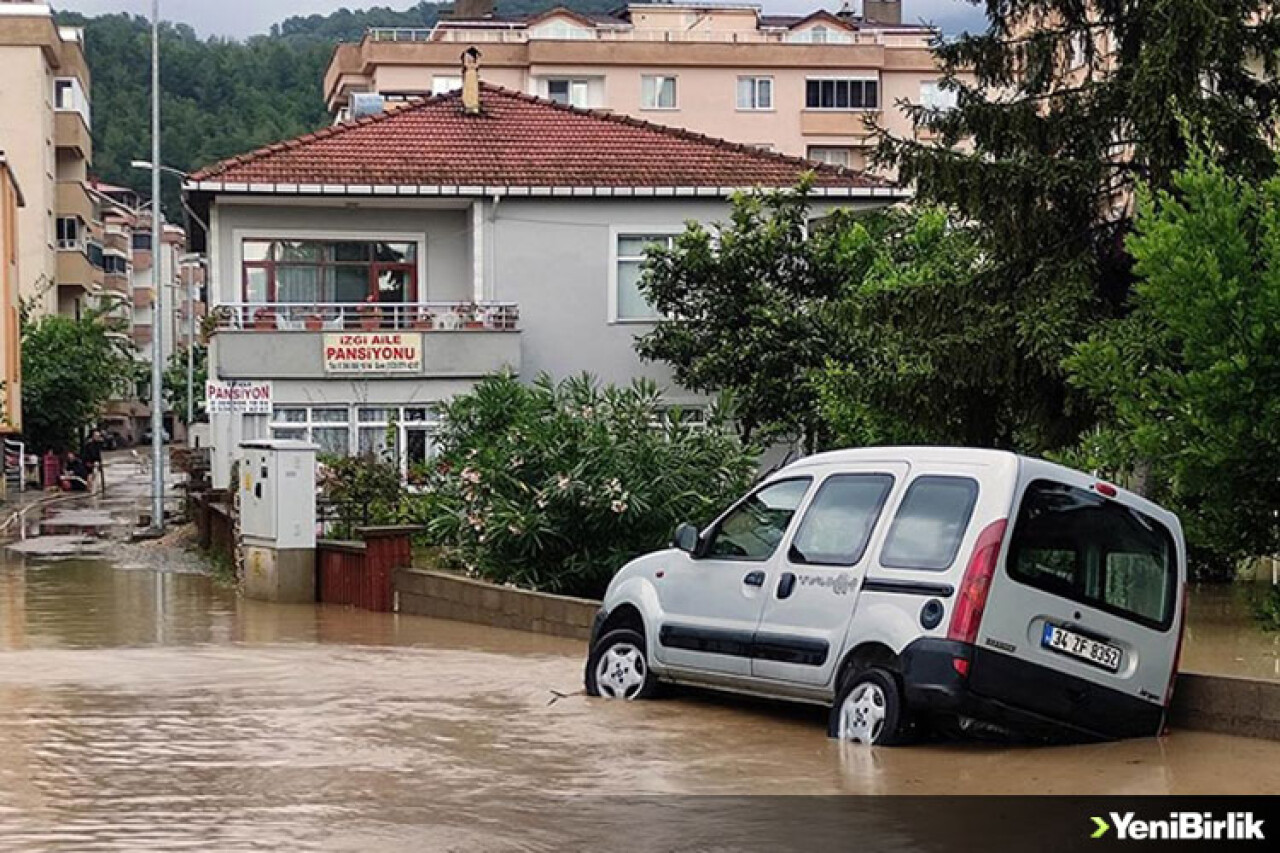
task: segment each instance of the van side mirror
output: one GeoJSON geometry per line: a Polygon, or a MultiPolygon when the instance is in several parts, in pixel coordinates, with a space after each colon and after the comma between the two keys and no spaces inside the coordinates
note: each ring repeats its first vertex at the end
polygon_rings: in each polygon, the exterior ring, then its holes
{"type": "Polygon", "coordinates": [[[689,523],[682,523],[677,527],[673,539],[673,545],[680,550],[695,556],[698,548],[700,535],[697,527],[689,523]]]}

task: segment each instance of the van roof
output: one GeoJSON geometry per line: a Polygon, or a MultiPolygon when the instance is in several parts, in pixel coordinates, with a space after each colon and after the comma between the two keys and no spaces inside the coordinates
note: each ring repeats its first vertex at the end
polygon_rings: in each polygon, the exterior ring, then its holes
{"type": "Polygon", "coordinates": [[[969,465],[991,465],[1009,462],[1020,457],[1011,452],[1000,450],[943,446],[878,446],[830,451],[806,457],[789,464],[782,470],[790,470],[827,465],[854,464],[899,461],[913,464],[932,463],[963,463],[969,465]]]}
{"type": "MultiPolygon", "coordinates": [[[[1033,477],[1048,477],[1086,487],[1082,480],[1096,480],[1091,473],[1072,469],[1051,461],[1001,450],[945,446],[883,446],[830,451],[798,459],[774,473],[773,477],[817,467],[875,463],[903,462],[916,467],[932,465],[962,465],[968,468],[995,468],[1014,464],[1033,477]]],[[[1117,487],[1118,498],[1168,524],[1181,536],[1180,522],[1175,514],[1144,497],[1121,487],[1117,487]]]]}

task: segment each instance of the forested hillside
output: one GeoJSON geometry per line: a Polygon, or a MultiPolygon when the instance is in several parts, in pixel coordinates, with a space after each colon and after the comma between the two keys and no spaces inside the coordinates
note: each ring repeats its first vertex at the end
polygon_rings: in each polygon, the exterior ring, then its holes
{"type": "MultiPolygon", "coordinates": [[[[358,40],[368,26],[431,26],[450,5],[422,2],[406,11],[380,7],[354,11],[343,9],[329,15],[293,16],[272,27],[271,33],[239,41],[217,38],[201,39],[189,26],[164,24],[161,35],[162,113],[163,158],[166,164],[184,171],[328,124],[322,93],[323,76],[336,42],[358,40]]],[[[149,22],[143,17],[120,14],[92,17],[62,12],[61,22],[84,27],[91,70],[95,151],[94,172],[105,181],[146,189],[150,176],[128,166],[133,159],[149,159],[149,22]]],[[[511,0],[498,3],[499,14],[529,14],[558,4],[595,13],[617,7],[616,0],[511,0]]],[[[166,178],[165,205],[170,217],[178,219],[177,182],[166,178]]]]}

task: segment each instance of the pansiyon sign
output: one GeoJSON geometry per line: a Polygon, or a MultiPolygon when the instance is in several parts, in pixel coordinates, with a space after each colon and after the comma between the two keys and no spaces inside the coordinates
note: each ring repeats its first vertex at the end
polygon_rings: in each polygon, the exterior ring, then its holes
{"type": "Polygon", "coordinates": [[[420,333],[375,332],[371,333],[332,333],[324,335],[323,346],[324,372],[331,374],[374,373],[422,373],[422,337],[420,333]]]}
{"type": "Polygon", "coordinates": [[[206,384],[206,411],[210,414],[270,414],[272,410],[272,381],[228,380],[209,380],[206,384]]]}

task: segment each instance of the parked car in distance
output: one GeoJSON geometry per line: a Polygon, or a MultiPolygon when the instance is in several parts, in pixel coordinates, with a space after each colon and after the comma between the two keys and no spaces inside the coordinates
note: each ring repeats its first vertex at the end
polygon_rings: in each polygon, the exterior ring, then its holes
{"type": "Polygon", "coordinates": [[[1186,550],[1178,517],[1139,496],[1060,465],[999,451],[933,447],[886,447],[830,452],[802,459],[774,473],[703,530],[681,524],[672,548],[636,558],[613,577],[592,631],[585,681],[589,694],[622,700],[648,697],[665,681],[831,706],[829,735],[866,744],[895,745],[932,722],[960,723],[962,728],[991,726],[1039,737],[1106,738],[1155,735],[1161,730],[1177,666],[1185,612],[1186,550]]]}
{"type": "MultiPolygon", "coordinates": [[[[143,429],[140,444],[146,445],[151,444],[153,432],[150,426],[143,429]]],[[[170,435],[167,429],[162,428],[161,437],[162,444],[168,444],[170,441],[170,435]]]]}

